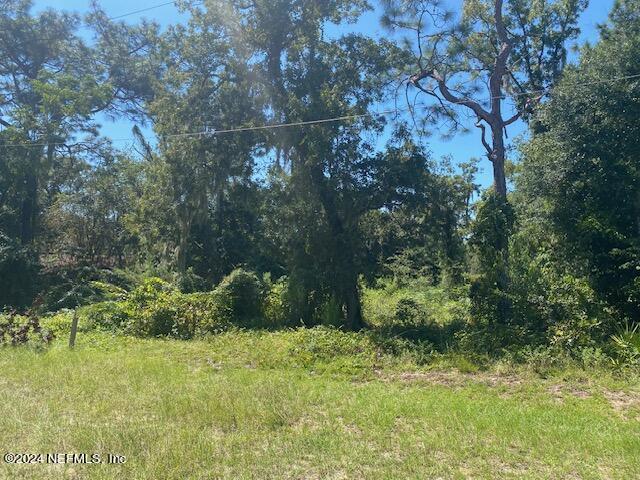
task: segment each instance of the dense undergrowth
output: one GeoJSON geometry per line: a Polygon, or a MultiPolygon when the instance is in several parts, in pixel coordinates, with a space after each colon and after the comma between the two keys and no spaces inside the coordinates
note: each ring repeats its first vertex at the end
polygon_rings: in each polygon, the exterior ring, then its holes
{"type": "Polygon", "coordinates": [[[373,371],[384,364],[405,365],[411,368],[442,366],[469,372],[505,365],[524,365],[541,372],[570,368],[599,368],[620,371],[635,371],[640,363],[640,331],[631,327],[620,328],[604,341],[592,342],[576,341],[574,345],[566,341],[567,331],[561,330],[562,341],[558,340],[558,328],[542,334],[524,326],[502,327],[481,324],[471,316],[471,302],[464,288],[445,288],[418,281],[402,284],[391,281],[381,281],[374,287],[363,287],[363,310],[368,328],[360,332],[343,331],[332,322],[330,306],[318,312],[316,325],[303,325],[297,322],[289,302],[286,277],[275,282],[238,268],[211,291],[186,293],[170,282],[156,277],[148,277],[129,283],[89,282],[86,291],[90,292],[80,306],[26,315],[7,313],[0,316],[2,343],[9,345],[26,343],[36,348],[43,348],[55,337],[67,338],[75,314],[82,335],[98,332],[141,338],[208,339],[219,343],[233,337],[235,346],[260,343],[260,362],[268,362],[279,356],[281,361],[303,366],[330,361],[335,366],[341,358],[346,369],[373,371]],[[487,337],[494,339],[499,334],[512,337],[500,348],[487,348],[487,337]]]}

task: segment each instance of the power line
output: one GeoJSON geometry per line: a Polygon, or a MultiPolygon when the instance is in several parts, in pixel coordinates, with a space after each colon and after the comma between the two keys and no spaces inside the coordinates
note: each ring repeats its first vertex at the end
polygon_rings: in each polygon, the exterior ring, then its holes
{"type": "MultiPolygon", "coordinates": [[[[206,135],[212,135],[241,132],[288,127],[302,126],[341,121],[366,117],[371,117],[378,116],[405,111],[409,111],[417,106],[423,106],[427,104],[419,103],[412,106],[403,107],[377,112],[372,112],[321,119],[288,123],[273,124],[258,126],[248,126],[232,128],[221,130],[196,132],[192,133],[176,134],[165,135],[165,138],[206,135]]],[[[580,83],[579,86],[586,86],[590,85],[631,79],[640,78],[640,74],[636,74],[618,77],[614,77],[597,81],[580,83]]],[[[540,94],[548,92],[553,87],[549,87],[541,90],[514,93],[512,96],[522,96],[540,94]]],[[[503,97],[490,97],[490,99],[497,98],[505,98],[503,97]]]]}
{"type": "MultiPolygon", "coordinates": [[[[123,14],[115,16],[108,18],[111,20],[115,20],[152,10],[162,7],[170,5],[175,5],[177,0],[171,1],[155,5],[145,8],[133,11],[123,14]]],[[[197,6],[205,2],[199,1],[193,4],[193,6],[197,6]]]]}
{"type": "Polygon", "coordinates": [[[165,6],[171,5],[175,4],[175,1],[171,1],[145,8],[133,11],[123,14],[111,17],[110,16],[110,20],[114,20],[126,17],[132,15],[145,12],[165,6]]]}
{"type": "MultiPolygon", "coordinates": [[[[358,114],[340,116],[313,120],[284,123],[259,125],[255,126],[241,126],[218,130],[205,130],[196,132],[178,133],[164,135],[163,138],[197,137],[200,136],[214,136],[222,134],[234,133],[304,126],[319,124],[330,123],[369,117],[373,117],[406,111],[410,111],[416,107],[428,105],[428,103],[421,102],[412,106],[400,107],[381,111],[358,114]]],[[[640,78],[640,74],[634,74],[625,76],[615,77],[589,82],[580,83],[574,86],[585,86],[631,79],[640,78]]],[[[0,144],[0,147],[18,147],[41,146],[61,146],[68,145],[68,142],[53,142],[51,143],[30,143],[0,144]]],[[[534,91],[514,93],[512,96],[519,96],[541,94],[548,92],[551,87],[545,89],[534,91]]],[[[110,139],[110,142],[122,142],[136,140],[129,136],[128,138],[122,138],[110,139]]],[[[94,145],[97,141],[81,141],[74,145],[94,145]]]]}

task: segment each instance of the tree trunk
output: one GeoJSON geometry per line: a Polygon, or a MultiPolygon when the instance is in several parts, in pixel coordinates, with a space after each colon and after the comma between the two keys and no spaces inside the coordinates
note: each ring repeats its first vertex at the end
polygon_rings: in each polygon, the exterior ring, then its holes
{"type": "Polygon", "coordinates": [[[309,168],[310,179],[317,192],[327,218],[333,240],[333,256],[336,267],[334,271],[335,279],[334,291],[344,310],[345,316],[345,327],[351,330],[360,330],[365,327],[362,314],[358,284],[358,274],[354,260],[354,252],[342,219],[340,218],[333,194],[327,186],[325,177],[320,166],[314,165],[309,168]]]}
{"type": "MultiPolygon", "coordinates": [[[[497,234],[498,243],[495,247],[501,262],[496,265],[497,271],[497,288],[501,293],[497,306],[498,316],[497,321],[501,324],[506,324],[510,322],[512,314],[512,306],[507,294],[508,294],[510,285],[509,268],[509,248],[510,226],[505,224],[503,231],[496,232],[497,234]]],[[[496,126],[492,128],[493,146],[493,150],[490,156],[493,164],[494,186],[496,195],[501,202],[500,209],[508,208],[507,192],[505,170],[504,122],[500,121],[496,126]]]]}
{"type": "Polygon", "coordinates": [[[362,330],[365,326],[363,319],[360,298],[360,294],[357,282],[357,275],[354,275],[354,278],[349,279],[345,293],[344,303],[345,307],[345,326],[349,329],[355,331],[362,330]]]}
{"type": "Polygon", "coordinates": [[[494,189],[499,198],[506,200],[507,196],[507,191],[505,171],[505,157],[504,134],[504,128],[501,121],[500,124],[492,128],[493,147],[491,155],[491,159],[493,166],[493,171],[494,189]]]}

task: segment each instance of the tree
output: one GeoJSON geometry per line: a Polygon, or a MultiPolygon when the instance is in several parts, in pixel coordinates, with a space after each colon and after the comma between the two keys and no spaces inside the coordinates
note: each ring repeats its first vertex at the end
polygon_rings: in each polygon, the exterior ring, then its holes
{"type": "Polygon", "coordinates": [[[394,1],[386,1],[387,9],[384,22],[392,28],[410,29],[415,32],[416,63],[417,71],[409,77],[409,84],[436,101],[426,115],[436,115],[449,121],[453,130],[460,127],[458,108],[463,106],[474,117],[481,132],[481,142],[493,166],[494,188],[499,197],[506,199],[505,161],[506,157],[505,132],[507,127],[529,113],[531,108],[555,82],[566,63],[566,42],[575,37],[579,31],[576,26],[579,15],[586,6],[586,0],[535,1],[531,0],[493,1],[468,0],[464,2],[462,16],[458,23],[454,21],[451,14],[441,8],[440,3],[429,0],[394,1]],[[505,103],[506,99],[512,99],[515,106],[515,112],[506,112],[505,103]],[[490,142],[486,136],[487,126],[491,134],[490,142]]]}
{"type": "Polygon", "coordinates": [[[610,15],[609,23],[601,28],[601,40],[593,47],[584,47],[578,66],[567,69],[562,80],[538,116],[542,129],[523,149],[523,159],[517,178],[517,186],[524,215],[549,229],[554,237],[559,239],[557,247],[575,275],[588,278],[596,292],[623,315],[637,322],[640,318],[640,207],[638,159],[640,155],[640,121],[640,82],[637,76],[640,69],[637,52],[640,47],[640,1],[628,0],[616,4],[610,15]]]}
{"type": "MultiPolygon", "coordinates": [[[[493,190],[497,202],[490,202],[501,214],[504,221],[494,223],[505,227],[495,235],[503,237],[495,242],[501,249],[496,252],[500,260],[491,266],[501,270],[497,276],[498,289],[506,292],[509,282],[507,273],[509,233],[506,177],[505,172],[506,150],[506,128],[521,118],[527,118],[532,109],[557,79],[566,62],[565,44],[579,33],[576,24],[580,13],[586,6],[586,0],[537,1],[533,0],[492,1],[466,0],[459,21],[441,7],[440,2],[431,0],[390,0],[386,2],[385,23],[393,29],[410,30],[416,36],[408,41],[416,49],[415,62],[416,71],[409,77],[407,88],[412,87],[433,100],[425,109],[427,123],[445,122],[450,128],[449,135],[464,126],[460,119],[460,108],[470,114],[481,134],[480,139],[493,168],[493,190]],[[510,112],[506,104],[507,99],[512,99],[513,107],[510,112]],[[491,135],[487,139],[487,128],[491,135]]],[[[499,315],[506,320],[510,312],[504,311],[499,315]]]]}
{"type": "MultiPolygon", "coordinates": [[[[137,102],[139,85],[133,83],[137,69],[122,67],[135,65],[136,52],[143,49],[145,41],[137,38],[138,50],[128,52],[127,62],[114,66],[123,56],[106,54],[108,42],[98,41],[98,47],[92,49],[81,38],[77,32],[81,25],[81,19],[76,15],[47,10],[37,15],[30,14],[30,0],[5,0],[0,5],[0,123],[5,128],[0,137],[3,152],[0,169],[11,175],[2,180],[11,183],[0,200],[6,229],[19,238],[22,244],[29,245],[36,241],[41,214],[58,190],[58,185],[49,184],[59,165],[60,156],[79,157],[92,150],[98,142],[98,126],[94,116],[99,112],[120,114],[132,111],[131,105],[137,102]],[[87,135],[87,139],[79,140],[78,135],[87,135]]],[[[139,34],[137,30],[133,36],[130,28],[120,26],[117,37],[121,48],[130,43],[123,40],[139,34]]],[[[104,18],[103,14],[96,12],[93,19],[104,18]]],[[[97,35],[112,33],[105,29],[97,35]]]]}
{"type": "Polygon", "coordinates": [[[31,244],[35,238],[40,209],[39,201],[56,153],[62,149],[76,130],[92,131],[93,125],[87,121],[95,107],[103,103],[108,93],[104,87],[96,83],[91,70],[91,58],[86,47],[75,33],[80,21],[77,16],[47,10],[34,18],[29,14],[30,2],[21,0],[3,2],[0,8],[0,55],[2,59],[0,66],[0,120],[6,129],[3,135],[5,147],[13,149],[7,156],[16,155],[22,164],[18,178],[22,187],[16,193],[20,196],[17,207],[19,238],[23,244],[31,244]]]}
{"type": "Polygon", "coordinates": [[[416,171],[412,189],[405,189],[405,194],[401,200],[387,206],[383,209],[371,211],[361,220],[366,250],[369,256],[367,275],[368,280],[391,275],[397,283],[418,279],[450,285],[460,282],[465,268],[465,251],[463,238],[470,224],[471,197],[478,191],[478,186],[473,182],[477,167],[475,161],[463,163],[458,172],[453,168],[448,157],[439,162],[431,161],[425,151],[425,165],[416,171]]]}
{"type": "Polygon", "coordinates": [[[142,177],[141,164],[108,149],[102,151],[88,162],[72,158],[61,158],[61,171],[66,174],[66,178],[57,180],[62,188],[43,215],[43,230],[40,239],[49,264],[71,263],[101,268],[123,268],[133,265],[138,240],[127,227],[127,219],[139,199],[142,177]]]}
{"type": "Polygon", "coordinates": [[[187,26],[171,27],[161,40],[164,55],[162,76],[153,84],[153,98],[145,103],[159,141],[157,162],[161,162],[169,178],[168,193],[171,197],[171,206],[177,226],[177,240],[175,250],[175,264],[178,272],[185,273],[192,229],[206,218],[210,210],[217,216],[216,221],[222,222],[222,198],[230,182],[243,181],[251,176],[255,150],[258,143],[251,132],[225,135],[215,132],[236,125],[243,125],[259,119],[261,115],[248,75],[250,60],[242,50],[233,48],[228,30],[221,18],[212,16],[205,18],[194,10],[187,26]]]}
{"type": "Polygon", "coordinates": [[[378,165],[382,163],[364,134],[379,135],[383,127],[382,119],[369,114],[369,109],[382,99],[389,72],[399,63],[399,51],[391,42],[374,40],[358,35],[330,36],[324,32],[330,22],[339,23],[356,19],[364,6],[364,2],[291,0],[253,2],[250,6],[243,2],[223,2],[210,4],[207,13],[213,22],[219,15],[236,28],[234,48],[252,51],[252,77],[263,94],[265,120],[278,124],[303,123],[294,127],[264,130],[264,139],[268,156],[274,160],[273,177],[285,184],[283,194],[290,204],[280,206],[288,231],[286,235],[287,259],[291,288],[296,288],[302,318],[309,323],[325,302],[336,304],[345,327],[356,329],[363,327],[359,298],[358,275],[361,270],[358,257],[358,220],[365,211],[382,206],[377,196],[367,199],[365,193],[377,181],[376,176],[383,171],[378,165]],[[352,120],[304,126],[308,120],[352,116],[352,120]]]}

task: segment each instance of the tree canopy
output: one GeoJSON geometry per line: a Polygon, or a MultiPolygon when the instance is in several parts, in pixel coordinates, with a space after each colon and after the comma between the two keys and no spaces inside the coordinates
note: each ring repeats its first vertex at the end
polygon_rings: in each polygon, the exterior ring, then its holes
{"type": "MultiPolygon", "coordinates": [[[[577,37],[585,0],[465,0],[457,13],[434,0],[386,0],[375,5],[390,35],[379,38],[349,29],[372,5],[339,0],[217,1],[179,4],[187,19],[162,29],[154,23],[113,20],[96,5],[85,17],[50,9],[34,14],[28,0],[3,0],[0,7],[0,303],[6,308],[50,310],[94,301],[106,279],[145,298],[152,292],[224,292],[235,299],[215,310],[223,317],[250,297],[241,325],[254,325],[261,311],[272,323],[313,325],[324,323],[355,330],[372,327],[362,308],[362,290],[382,286],[432,285],[465,302],[464,331],[456,339],[485,338],[488,348],[501,348],[513,341],[583,343],[605,338],[624,322],[638,323],[640,312],[639,78],[640,4],[635,0],[617,2],[596,43],[579,48],[572,63],[567,49],[577,37]],[[477,158],[436,158],[424,133],[458,134],[470,123],[477,127],[477,157],[486,155],[493,170],[493,187],[480,189],[477,158]],[[122,147],[100,133],[104,119],[133,121],[132,142],[122,147]],[[528,132],[510,150],[506,131],[518,121],[528,132]]],[[[394,312],[404,319],[421,311],[413,299],[394,312]]]]}

